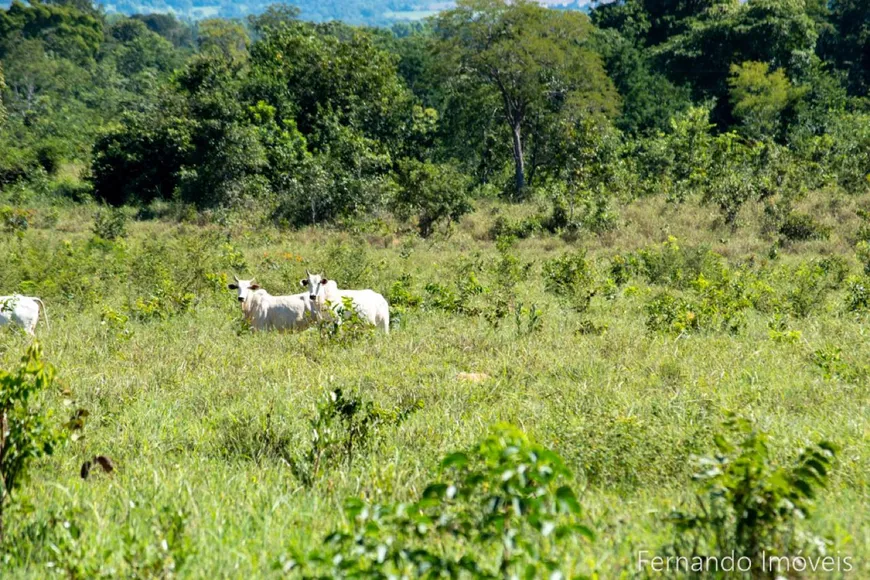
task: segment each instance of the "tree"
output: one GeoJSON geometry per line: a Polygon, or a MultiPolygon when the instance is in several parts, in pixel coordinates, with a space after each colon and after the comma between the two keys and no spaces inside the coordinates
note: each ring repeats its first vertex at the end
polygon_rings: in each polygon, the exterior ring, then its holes
{"type": "Polygon", "coordinates": [[[427,237],[432,234],[437,223],[443,221],[447,223],[458,220],[473,209],[469,199],[469,179],[452,165],[406,160],[400,164],[398,181],[400,189],[394,203],[394,209],[404,218],[414,215],[418,218],[417,226],[422,237],[427,237]]]}
{"type": "Polygon", "coordinates": [[[791,69],[809,66],[817,38],[814,20],[806,13],[804,0],[752,0],[746,3],[718,2],[696,16],[688,18],[680,32],[668,38],[653,49],[672,79],[688,79],[694,88],[695,96],[700,99],[717,98],[716,120],[721,124],[731,123],[728,99],[728,77],[732,64],[748,61],[768,63],[771,67],[791,69]]]}
{"type": "Polygon", "coordinates": [[[134,14],[131,18],[142,21],[149,29],[169,41],[177,48],[193,48],[194,44],[193,37],[193,32],[190,26],[180,21],[173,14],[134,14]]]}
{"type": "Polygon", "coordinates": [[[248,16],[247,21],[248,25],[257,37],[261,37],[266,33],[268,29],[275,29],[281,26],[298,20],[300,10],[298,7],[286,4],[271,4],[261,14],[252,14],[248,16]]]}
{"type": "Polygon", "coordinates": [[[738,65],[732,65],[729,79],[730,97],[735,117],[742,120],[748,134],[755,138],[773,137],[776,133],[782,113],[792,100],[798,97],[798,91],[792,87],[782,68],[770,73],[768,63],[748,61],[738,65]]]}
{"type": "Polygon", "coordinates": [[[83,11],[72,5],[45,4],[36,2],[27,5],[15,0],[6,11],[0,10],[0,58],[5,58],[6,53],[23,39],[40,39],[51,53],[82,63],[94,58],[103,39],[102,21],[93,10],[83,11]]]}
{"type": "Polygon", "coordinates": [[[247,59],[250,39],[243,25],[237,21],[214,19],[200,21],[198,29],[198,44],[201,52],[218,52],[231,62],[241,62],[247,59]]]}
{"type": "Polygon", "coordinates": [[[870,90],[870,4],[864,0],[833,0],[830,4],[830,20],[832,27],[822,37],[822,55],[834,61],[838,67],[848,72],[850,93],[857,95],[866,95],[870,90]]]}
{"type": "Polygon", "coordinates": [[[532,2],[524,0],[509,3],[503,0],[460,0],[456,8],[442,13],[436,21],[436,32],[440,39],[438,50],[446,67],[447,80],[458,86],[481,84],[498,95],[500,116],[510,131],[514,168],[514,190],[517,197],[524,195],[526,184],[527,141],[535,138],[535,127],[544,128],[543,117],[569,107],[612,113],[617,109],[618,97],[604,70],[600,57],[587,45],[592,28],[589,18],[580,13],[549,11],[532,2]]]}

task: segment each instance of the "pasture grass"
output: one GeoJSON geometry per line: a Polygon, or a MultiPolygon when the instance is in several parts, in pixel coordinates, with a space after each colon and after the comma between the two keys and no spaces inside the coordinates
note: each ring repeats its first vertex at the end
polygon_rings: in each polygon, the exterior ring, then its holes
{"type": "MultiPolygon", "coordinates": [[[[456,290],[470,271],[492,291],[500,253],[486,234],[496,214],[518,217],[528,209],[487,203],[457,227],[452,236],[422,240],[386,224],[352,233],[318,228],[287,232],[235,222],[220,226],[157,221],[131,222],[128,238],[113,242],[93,240],[91,210],[63,207],[55,226],[0,237],[0,253],[11,258],[0,275],[3,290],[41,295],[48,305],[52,328],[38,327],[39,338],[63,385],[43,403],[60,421],[78,407],[90,411],[83,437],[38,464],[10,510],[1,569],[4,578],[173,576],[203,578],[282,576],[287,558],[319,547],[327,533],[346,524],[341,507],[346,497],[398,502],[419,496],[444,455],[475,443],[497,422],[513,423],[566,459],[596,542],[576,544],[565,556],[567,570],[610,578],[635,576],[638,549],[656,551],[673,539],[664,518],[673,507],[692,501],[692,456],[711,452],[713,434],[728,410],[752,419],[771,433],[774,459],[785,461],[806,443],[826,438],[840,446],[835,473],[808,528],[833,540],[828,552],[852,555],[856,578],[870,575],[870,400],[866,314],[845,310],[844,286],[831,289],[806,317],[786,316],[790,338],[771,332],[775,312],[749,308],[739,331],[705,330],[678,335],[647,329],[645,305],[667,286],[633,276],[626,284],[598,292],[586,312],[578,312],[544,289],[542,261],[585,247],[597,281],[606,288],[611,256],[660,245],[672,236],[686,247],[707,246],[732,267],[749,263],[766,274],[776,296],[786,295],[797,265],[840,254],[854,275],[861,271],[853,252],[856,200],[839,202],[830,239],[784,245],[775,261],[766,256],[772,244],[756,227],[760,208],[748,208],[737,232],[718,223],[714,209],[641,200],[623,209],[619,231],[567,241],[553,235],[520,240],[508,250],[528,273],[512,290],[513,302],[540,309],[540,330],[522,329],[509,314],[496,325],[486,319],[493,292],[460,298],[473,315],[427,307],[398,311],[391,335],[369,334],[347,345],[331,342],[314,329],[298,334],[252,333],[244,328],[235,295],[224,288],[228,277],[253,275],[271,293],[296,293],[306,267],[387,294],[396,280],[407,274],[411,291],[427,300],[426,285],[434,282],[456,290]],[[289,466],[311,444],[310,420],[319,404],[336,387],[386,409],[418,400],[423,407],[396,426],[385,426],[351,459],[334,462],[307,488],[289,466]],[[78,475],[82,462],[98,454],[110,456],[118,469],[112,474],[78,475]],[[459,373],[486,373],[481,382],[463,380],[459,373]],[[823,368],[819,351],[839,361],[823,368]]],[[[30,339],[8,328],[0,334],[0,362],[6,369],[20,357],[30,339]]]]}

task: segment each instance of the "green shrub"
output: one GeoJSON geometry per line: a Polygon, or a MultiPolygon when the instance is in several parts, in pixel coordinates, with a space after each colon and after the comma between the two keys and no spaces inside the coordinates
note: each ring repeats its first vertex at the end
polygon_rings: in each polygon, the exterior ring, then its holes
{"type": "Polygon", "coordinates": [[[421,306],[423,302],[423,297],[413,293],[411,287],[413,279],[410,274],[406,274],[401,275],[392,285],[386,297],[391,309],[397,309],[403,311],[407,309],[415,309],[421,306]]]}
{"type": "Polygon", "coordinates": [[[865,275],[858,277],[851,277],[847,282],[846,309],[851,312],[858,311],[865,311],[870,309],[870,277],[865,275]]]}
{"type": "Polygon", "coordinates": [[[355,395],[348,396],[340,388],[328,393],[326,399],[318,406],[316,415],[309,421],[312,436],[309,448],[290,460],[289,464],[294,474],[303,485],[312,486],[325,470],[343,462],[351,464],[355,456],[369,448],[385,428],[398,426],[423,406],[419,400],[407,401],[392,409],[384,409],[355,395]]]}
{"type": "Polygon", "coordinates": [[[819,262],[805,262],[789,273],[790,288],[786,292],[784,298],[784,309],[799,318],[804,318],[822,307],[831,288],[831,284],[827,273],[819,262]]]}
{"type": "Polygon", "coordinates": [[[473,209],[469,196],[470,179],[455,166],[448,164],[436,164],[426,161],[419,161],[407,159],[399,164],[398,178],[399,190],[393,202],[393,207],[400,217],[406,219],[413,215],[417,217],[417,227],[422,237],[429,237],[439,222],[449,224],[458,220],[473,209]]]}
{"type": "Polygon", "coordinates": [[[127,224],[128,218],[123,208],[101,208],[94,214],[94,223],[92,230],[96,237],[106,240],[113,241],[127,236],[127,224]]]}
{"type": "Polygon", "coordinates": [[[784,219],[779,228],[779,233],[786,239],[792,241],[824,240],[828,239],[832,231],[832,228],[819,223],[811,216],[807,214],[793,212],[788,214],[784,219]]]}
{"type": "Polygon", "coordinates": [[[594,272],[591,264],[586,258],[586,250],[581,250],[548,260],[543,264],[543,273],[546,289],[564,299],[578,312],[585,312],[596,293],[594,272]]]}
{"type": "Polygon", "coordinates": [[[675,237],[669,236],[667,240],[661,244],[647,247],[633,254],[626,255],[620,263],[621,274],[627,278],[628,274],[636,272],[644,277],[649,283],[667,285],[678,287],[686,287],[701,274],[713,279],[722,269],[722,258],[704,246],[688,247],[682,246],[675,237]]]}
{"type": "Polygon", "coordinates": [[[5,511],[12,498],[12,493],[21,486],[32,461],[47,455],[52,455],[56,447],[61,441],[61,432],[50,424],[51,415],[34,405],[34,401],[51,388],[55,379],[54,369],[42,361],[42,349],[36,340],[31,345],[22,359],[19,367],[13,371],[0,370],[0,544],[3,540],[5,511]]]}
{"type": "Polygon", "coordinates": [[[718,280],[709,280],[700,274],[692,283],[692,292],[687,296],[676,295],[667,291],[661,293],[651,299],[645,306],[647,316],[646,325],[649,330],[678,334],[695,331],[717,331],[738,332],[745,324],[745,312],[753,304],[741,279],[724,270],[718,280]]]}
{"type": "MultiPolygon", "coordinates": [[[[347,499],[345,510],[352,527],[329,534],[324,543],[324,550],[293,561],[289,568],[318,566],[329,571],[329,577],[401,578],[406,577],[459,577],[494,578],[573,577],[577,572],[565,567],[570,541],[582,538],[594,540],[594,532],[581,522],[582,510],[574,491],[566,483],[571,474],[558,454],[530,441],[519,429],[503,425],[468,451],[449,454],[442,462],[442,477],[427,486],[418,500],[407,504],[368,505],[356,498],[347,499]]],[[[580,560],[574,552],[572,560],[580,560]]]]}
{"type": "Polygon", "coordinates": [[[812,515],[813,501],[818,490],[826,485],[835,455],[834,445],[824,442],[800,450],[792,464],[786,467],[773,465],[768,445],[769,434],[758,429],[748,420],[730,416],[715,439],[716,453],[698,460],[700,470],[692,477],[698,487],[696,495],[699,505],[697,511],[673,511],[669,518],[677,536],[672,548],[676,554],[690,559],[734,554],[751,559],[752,570],[768,570],[760,560],[766,556],[769,567],[771,557],[793,557],[820,543],[800,530],[801,523],[812,515]]]}
{"type": "Polygon", "coordinates": [[[20,208],[15,208],[8,206],[2,206],[0,209],[0,224],[2,224],[4,231],[11,233],[21,233],[25,231],[29,228],[34,216],[34,211],[20,208]]]}

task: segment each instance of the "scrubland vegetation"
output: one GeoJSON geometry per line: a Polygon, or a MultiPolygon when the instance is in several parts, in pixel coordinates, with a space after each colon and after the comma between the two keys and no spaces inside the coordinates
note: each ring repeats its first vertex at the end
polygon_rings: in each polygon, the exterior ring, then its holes
{"type": "Polygon", "coordinates": [[[867,103],[867,9],[859,2],[770,1],[681,3],[617,2],[585,14],[548,11],[531,4],[473,0],[417,26],[390,30],[307,23],[280,5],[245,21],[211,20],[192,27],[164,16],[107,17],[79,2],[19,4],[0,14],[0,291],[42,297],[52,323],[38,325],[36,342],[14,327],[0,328],[0,516],[2,577],[656,577],[637,556],[749,557],[755,578],[776,575],[762,567],[766,556],[791,557],[789,575],[814,577],[825,556],[836,562],[832,577],[865,577],[870,571],[868,312],[870,308],[870,115],[867,103]],[[372,288],[389,299],[393,329],[384,336],[353,316],[296,333],[251,332],[229,284],[235,275],[253,277],[272,294],[296,293],[306,269],[323,271],[346,288],[372,288]]]}

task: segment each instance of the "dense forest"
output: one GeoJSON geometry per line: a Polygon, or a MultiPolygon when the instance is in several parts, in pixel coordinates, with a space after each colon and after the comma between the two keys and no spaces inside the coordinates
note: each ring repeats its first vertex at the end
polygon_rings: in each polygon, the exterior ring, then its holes
{"type": "Polygon", "coordinates": [[[90,197],[116,205],[171,201],[204,210],[256,206],[274,222],[291,226],[327,222],[387,211],[418,219],[420,230],[428,234],[437,222],[457,218],[481,197],[547,201],[552,212],[530,227],[607,229],[613,220],[613,201],[658,194],[676,203],[698,202],[718,206],[726,223],[737,224],[742,204],[765,199],[773,221],[788,219],[790,203],[816,189],[835,188],[851,194],[865,192],[870,182],[870,125],[866,98],[870,77],[870,7],[859,1],[772,0],[659,3],[635,1],[599,5],[591,14],[545,10],[533,3],[473,0],[421,23],[384,29],[302,22],[296,9],[279,4],[244,20],[204,20],[192,26],[166,15],[107,16],[79,1],[16,3],[0,14],[0,55],[5,81],[0,148],[0,185],[5,193],[90,197]]]}

